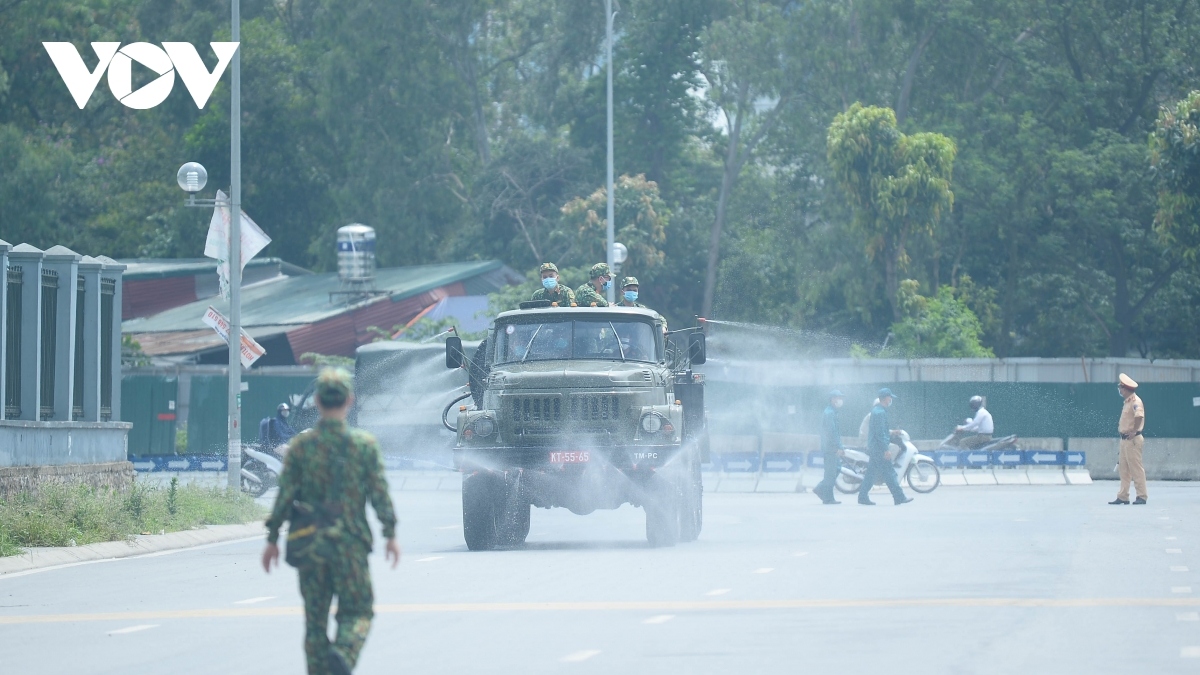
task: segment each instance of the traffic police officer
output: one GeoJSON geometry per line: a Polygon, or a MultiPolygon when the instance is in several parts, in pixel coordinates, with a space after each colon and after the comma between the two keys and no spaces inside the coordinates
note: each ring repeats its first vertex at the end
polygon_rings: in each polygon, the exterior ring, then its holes
{"type": "Polygon", "coordinates": [[[835,389],[828,394],[829,402],[823,414],[820,439],[823,456],[824,474],[823,480],[813,489],[813,493],[819,497],[823,503],[828,505],[841,503],[833,495],[835,481],[840,472],[841,463],[840,459],[844,450],[839,426],[838,413],[844,402],[843,393],[835,389]]]}
{"type": "Polygon", "coordinates": [[[542,264],[539,269],[543,288],[536,290],[533,294],[531,299],[535,301],[546,300],[556,304],[560,307],[573,306],[576,302],[575,296],[571,289],[559,284],[559,271],[555,264],[547,262],[542,264]]]}
{"type": "Polygon", "coordinates": [[[1146,480],[1142,457],[1144,441],[1143,432],[1145,421],[1145,413],[1143,404],[1137,393],[1138,383],[1122,372],[1119,377],[1118,391],[1125,400],[1119,420],[1118,431],[1120,436],[1119,457],[1118,461],[1120,484],[1118,495],[1110,504],[1117,505],[1129,504],[1129,488],[1132,480],[1138,496],[1133,503],[1137,505],[1147,504],[1147,491],[1146,480]]]}
{"type": "Polygon", "coordinates": [[[888,422],[887,409],[896,397],[889,388],[882,388],[878,394],[878,402],[871,411],[869,426],[867,450],[869,457],[868,465],[865,471],[857,502],[862,505],[876,505],[869,498],[869,493],[878,478],[882,478],[892,493],[896,506],[913,500],[905,496],[899,484],[897,475],[891,461],[892,457],[889,447],[892,432],[888,422]]]}
{"type": "Polygon", "coordinates": [[[292,519],[293,502],[324,505],[324,512],[339,514],[326,542],[337,552],[306,562],[298,568],[300,588],[305,607],[306,630],[304,642],[308,674],[350,674],[358,658],[373,619],[373,597],[368,562],[373,539],[365,514],[365,502],[370,500],[387,541],[385,558],[395,567],[402,553],[395,539],[396,518],[388,491],[379,446],[372,435],[349,427],[345,420],[353,402],[351,375],[341,368],[321,371],[314,391],[320,418],[315,427],[292,438],[279,479],[279,491],[271,514],[267,521],[268,543],[262,555],[263,568],[269,573],[273,562],[278,567],[279,553],[277,542],[283,521],[292,519]],[[332,596],[338,596],[336,639],[330,644],[327,627],[332,596]],[[340,478],[338,487],[333,485],[335,472],[340,478]]]}
{"type": "Polygon", "coordinates": [[[591,267],[589,275],[589,282],[582,285],[575,291],[576,302],[579,306],[586,307],[592,306],[607,307],[608,303],[606,297],[608,289],[612,282],[612,277],[608,265],[604,263],[597,263],[591,267]]]}

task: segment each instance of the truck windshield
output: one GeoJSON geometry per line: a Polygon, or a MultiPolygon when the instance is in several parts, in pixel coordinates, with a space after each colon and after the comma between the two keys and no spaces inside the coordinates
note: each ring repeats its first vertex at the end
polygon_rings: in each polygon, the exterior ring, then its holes
{"type": "Polygon", "coordinates": [[[655,362],[659,360],[653,326],[647,322],[590,319],[586,320],[562,320],[507,324],[497,329],[497,345],[495,362],[500,363],[571,359],[578,360],[605,360],[655,362]]]}

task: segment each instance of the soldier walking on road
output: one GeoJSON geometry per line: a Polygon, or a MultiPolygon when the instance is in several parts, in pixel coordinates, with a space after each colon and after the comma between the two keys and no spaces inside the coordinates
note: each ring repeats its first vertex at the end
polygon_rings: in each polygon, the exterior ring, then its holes
{"type": "Polygon", "coordinates": [[[325,369],[318,377],[315,396],[320,418],[315,428],[299,433],[290,444],[279,480],[279,492],[267,524],[269,541],[261,557],[266,572],[279,563],[278,533],[285,519],[291,522],[288,537],[288,562],[298,567],[300,588],[305,607],[306,629],[304,644],[309,675],[344,675],[353,671],[373,619],[373,596],[368,561],[373,539],[364,508],[369,498],[386,537],[386,559],[395,567],[402,553],[395,539],[396,518],[389,495],[378,443],[369,433],[350,428],[345,421],[353,400],[350,374],[342,369],[325,369]],[[336,639],[330,644],[327,629],[331,601],[335,594],[338,599],[336,639]],[[297,527],[298,519],[314,513],[320,517],[309,517],[305,527],[297,527]]]}
{"type": "Polygon", "coordinates": [[[606,263],[597,263],[591,267],[589,274],[589,282],[582,285],[575,291],[576,303],[582,307],[596,306],[601,307],[607,307],[608,303],[606,297],[607,291],[612,282],[610,270],[606,263]]]}
{"type": "Polygon", "coordinates": [[[1129,504],[1129,488],[1132,480],[1138,496],[1133,503],[1137,505],[1147,504],[1147,490],[1143,459],[1145,412],[1142,401],[1136,393],[1138,383],[1123,373],[1119,376],[1118,390],[1124,401],[1118,427],[1120,438],[1118,467],[1119,466],[1120,485],[1117,498],[1109,504],[1118,505],[1129,504]]]}
{"type": "Polygon", "coordinates": [[[840,459],[844,450],[839,424],[838,413],[844,402],[843,393],[836,389],[829,392],[829,403],[823,414],[821,436],[821,449],[823,454],[824,478],[812,491],[827,505],[841,504],[834,496],[834,486],[836,479],[840,472],[841,463],[840,459]]]}
{"type": "Polygon", "coordinates": [[[896,505],[903,504],[913,500],[905,496],[899,484],[897,475],[891,461],[893,458],[889,448],[892,431],[888,422],[887,409],[896,397],[887,387],[878,392],[878,402],[873,409],[870,416],[867,450],[869,457],[868,465],[864,474],[858,497],[858,503],[862,505],[876,505],[869,498],[869,493],[878,478],[882,477],[892,494],[896,505]]]}
{"type": "Polygon", "coordinates": [[[570,288],[560,284],[558,267],[552,263],[543,263],[539,269],[543,288],[536,290],[533,294],[531,300],[535,301],[546,300],[556,304],[560,307],[574,306],[576,302],[575,296],[570,288]]]}

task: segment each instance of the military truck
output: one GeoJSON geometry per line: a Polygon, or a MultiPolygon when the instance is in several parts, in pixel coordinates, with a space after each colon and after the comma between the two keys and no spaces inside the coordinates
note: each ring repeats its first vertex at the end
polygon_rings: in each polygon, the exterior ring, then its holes
{"type": "Polygon", "coordinates": [[[646,537],[652,546],[669,546],[698,538],[703,520],[702,462],[708,460],[703,376],[691,368],[705,362],[705,336],[699,327],[667,333],[664,319],[654,311],[640,308],[557,307],[545,302],[526,302],[517,310],[501,313],[489,327],[488,337],[468,360],[458,337],[447,338],[446,367],[467,369],[474,404],[458,408],[454,462],[462,474],[463,533],[470,551],[521,545],[529,533],[531,508],[564,507],[579,515],[628,503],[646,510],[646,537]]]}

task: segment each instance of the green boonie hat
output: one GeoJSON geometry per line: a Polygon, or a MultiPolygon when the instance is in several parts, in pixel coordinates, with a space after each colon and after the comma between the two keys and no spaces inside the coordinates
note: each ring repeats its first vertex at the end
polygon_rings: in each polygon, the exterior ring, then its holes
{"type": "Polygon", "coordinates": [[[624,278],[624,282],[623,283],[622,288],[633,285],[640,285],[636,277],[629,276],[624,278]]]}
{"type": "Polygon", "coordinates": [[[343,368],[326,368],[319,373],[316,384],[315,393],[318,402],[327,407],[337,407],[342,405],[352,393],[353,376],[343,368]]]}
{"type": "Polygon", "coordinates": [[[557,266],[553,263],[546,262],[542,264],[539,268],[539,273],[547,271],[559,272],[557,266]]]}
{"type": "Polygon", "coordinates": [[[600,277],[600,276],[611,275],[610,269],[606,263],[597,263],[590,268],[590,278],[594,279],[600,277]]]}

